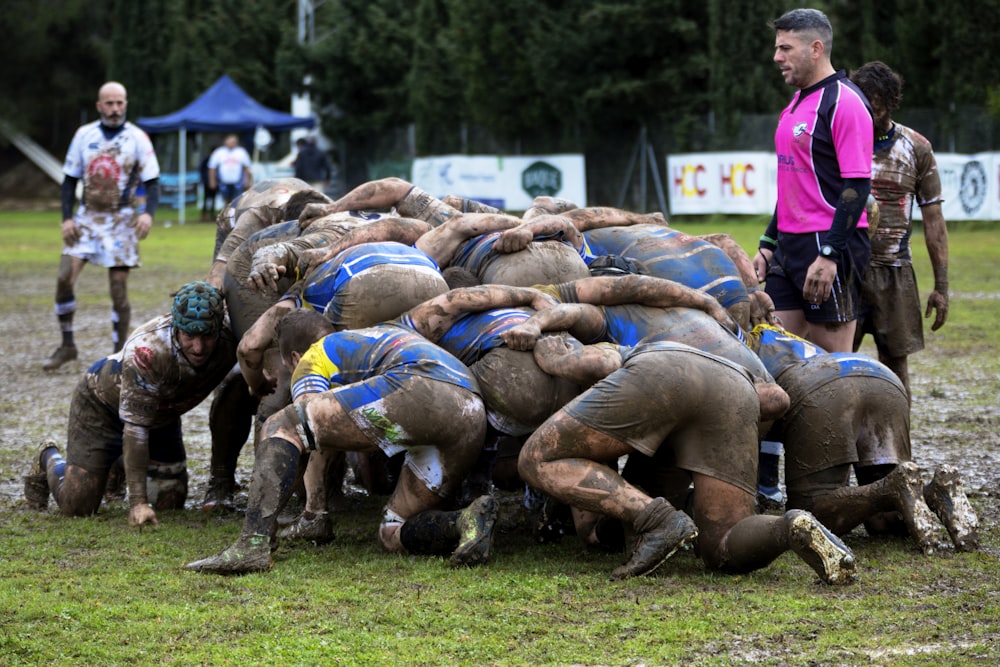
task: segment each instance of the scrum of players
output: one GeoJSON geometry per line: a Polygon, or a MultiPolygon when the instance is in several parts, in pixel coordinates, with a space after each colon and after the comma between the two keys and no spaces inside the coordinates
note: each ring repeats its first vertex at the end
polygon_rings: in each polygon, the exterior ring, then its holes
{"type": "Polygon", "coordinates": [[[940,549],[944,531],[957,552],[978,548],[978,520],[953,465],[926,471],[911,459],[909,398],[900,380],[883,364],[861,353],[829,353],[783,328],[746,252],[727,234],[690,235],[669,225],[661,213],[642,214],[539,196],[520,217],[454,195],[438,199],[399,178],[364,183],[334,202],[299,179],[263,180],[220,212],[214,262],[204,278],[178,288],[168,313],[133,329],[122,349],[90,366],[73,395],[65,454],[50,440],[34,453],[24,492],[29,506],[44,510],[51,495],[64,515],[92,515],[116,483],[127,488],[130,526],[157,523],[156,510],[185,507],[187,474],[179,417],[211,395],[212,464],[202,511],[234,508],[237,459],[248,438],[253,440],[254,460],[241,533],[231,545],[184,568],[204,573],[235,574],[268,570],[278,541],[331,541],[346,469],[367,492],[387,497],[375,536],[387,551],[446,557],[452,566],[479,566],[491,559],[500,508],[498,489],[523,494],[538,542],[572,533],[589,547],[623,555],[612,580],[649,575],[680,549],[690,549],[712,570],[737,574],[761,568],[791,550],[826,584],[850,584],[859,567],[841,536],[862,525],[869,534],[901,535],[925,555],[940,549]],[[782,444],[786,493],[775,510],[761,480],[762,442],[782,444]],[[278,521],[294,493],[304,508],[290,523],[278,521]]]}

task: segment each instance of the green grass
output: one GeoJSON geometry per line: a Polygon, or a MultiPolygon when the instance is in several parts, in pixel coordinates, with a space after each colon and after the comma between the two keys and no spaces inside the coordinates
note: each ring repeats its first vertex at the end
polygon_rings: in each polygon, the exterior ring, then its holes
{"type": "MultiPolygon", "coordinates": [[[[107,504],[95,518],[75,519],[26,511],[21,504],[0,508],[0,664],[151,665],[225,664],[230,665],[488,665],[731,665],[883,665],[996,664],[1000,659],[1000,611],[997,512],[984,532],[984,551],[971,554],[940,553],[925,559],[903,541],[870,539],[861,529],[846,538],[859,560],[860,579],[853,587],[826,587],[799,559],[787,553],[766,569],[741,577],[710,573],[690,554],[678,554],[653,576],[614,584],[607,577],[621,557],[585,551],[573,538],[541,546],[517,529],[499,535],[492,563],[474,570],[452,570],[443,559],[389,555],[381,551],[374,535],[383,499],[357,497],[335,518],[336,541],[330,546],[291,545],[279,547],[272,572],[235,578],[196,575],[180,569],[185,562],[214,553],[236,538],[241,520],[186,511],[160,513],[161,526],[140,531],[127,528],[123,503],[107,504]]],[[[952,290],[956,293],[949,322],[938,334],[928,334],[928,348],[944,349],[944,361],[961,366],[974,362],[997,382],[998,299],[968,295],[999,293],[994,265],[1000,241],[1000,226],[952,227],[952,290]]],[[[51,309],[51,284],[58,253],[58,213],[0,213],[0,279],[7,288],[0,311],[5,317],[17,308],[51,309]],[[20,281],[43,288],[16,290],[8,287],[20,281]]],[[[143,247],[144,268],[133,275],[130,292],[135,309],[163,309],[170,290],[207,272],[215,226],[190,222],[186,225],[156,226],[143,247]]],[[[677,220],[675,225],[692,233],[727,231],[748,249],[754,248],[764,220],[722,218],[704,222],[677,220]]],[[[107,307],[100,270],[89,268],[92,284],[80,302],[107,307]]],[[[921,285],[929,285],[926,254],[919,236],[913,240],[921,285]]],[[[0,460],[0,477],[15,478],[24,470],[0,460]]],[[[954,391],[945,383],[933,391],[954,391]]]]}

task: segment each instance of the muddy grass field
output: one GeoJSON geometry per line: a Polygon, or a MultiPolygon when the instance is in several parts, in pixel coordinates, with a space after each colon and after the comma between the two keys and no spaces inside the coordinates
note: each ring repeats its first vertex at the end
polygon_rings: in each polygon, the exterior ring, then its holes
{"type": "MultiPolygon", "coordinates": [[[[110,306],[105,269],[87,265],[78,284],[77,297],[80,304],[75,325],[80,358],[53,372],[41,371],[41,364],[60,342],[51,303],[56,258],[50,275],[32,275],[9,265],[0,270],[0,380],[4,389],[0,405],[0,509],[22,505],[21,477],[40,441],[51,438],[62,444],[65,438],[67,412],[73,387],[89,364],[110,351],[110,306]]],[[[969,345],[935,344],[936,339],[943,342],[962,334],[946,325],[939,333],[927,335],[928,349],[911,357],[912,409],[912,448],[915,461],[929,470],[946,461],[960,468],[985,532],[996,533],[1000,524],[1000,383],[996,356],[1000,353],[986,341],[971,341],[969,345]]],[[[189,280],[203,277],[198,271],[178,269],[169,262],[147,261],[145,267],[132,273],[130,284],[134,326],[169,309],[170,291],[189,280]]],[[[191,479],[190,503],[201,499],[206,481],[210,442],[207,433],[208,400],[183,418],[191,479]]],[[[985,301],[995,305],[1000,294],[952,294],[952,312],[985,301]]],[[[252,459],[244,454],[240,475],[248,481],[252,459]]],[[[176,264],[192,264],[187,257],[176,264]]]]}
{"type": "MultiPolygon", "coordinates": [[[[846,538],[859,557],[861,583],[842,589],[815,588],[797,560],[787,557],[758,574],[730,579],[709,573],[682,556],[660,576],[615,588],[604,583],[606,558],[580,554],[564,539],[556,567],[515,536],[509,536],[495,565],[465,580],[435,563],[387,558],[372,547],[371,529],[338,522],[338,544],[328,552],[308,546],[281,548],[275,572],[260,578],[194,581],[170,569],[222,546],[237,531],[238,519],[209,520],[195,510],[170,517],[163,531],[184,543],[183,553],[157,554],[153,561],[169,569],[155,584],[173,592],[156,610],[129,612],[134,645],[154,636],[168,652],[178,636],[202,637],[187,663],[231,662],[283,643],[290,646],[304,633],[319,641],[310,624],[318,618],[345,637],[344,644],[363,651],[366,636],[381,636],[387,647],[374,663],[451,633],[463,638],[420,664],[487,664],[480,652],[466,661],[443,659],[478,645],[465,641],[467,622],[424,627],[417,643],[379,612],[398,605],[401,619],[420,606],[451,611],[456,599],[497,597],[488,607],[472,603],[454,618],[471,614],[480,636],[508,647],[508,664],[678,664],[678,659],[637,661],[627,656],[685,655],[684,664],[998,664],[1000,630],[995,613],[1000,575],[1000,329],[1000,284],[993,257],[1000,246],[1000,227],[965,242],[953,235],[951,317],[942,331],[927,335],[928,348],[910,359],[913,389],[912,446],[915,461],[929,470],[946,461],[962,470],[972,503],[980,515],[982,554],[954,554],[941,528],[942,552],[926,560],[907,545],[870,540],[860,528],[846,538]],[[497,608],[528,619],[531,632],[561,647],[599,640],[602,647],[587,661],[575,646],[553,655],[520,634],[508,637],[509,620],[497,624],[497,608]],[[305,594],[317,600],[291,614],[280,604],[290,587],[319,572],[326,582],[305,594]],[[332,619],[328,590],[353,589],[357,568],[368,568],[367,584],[336,603],[346,620],[332,619]],[[582,583],[605,593],[559,590],[551,607],[540,604],[536,587],[582,583]],[[684,619],[697,609],[713,627],[710,640],[680,641],[694,630],[684,619]],[[386,570],[425,568],[402,575],[402,588],[381,584],[386,570]],[[206,603],[231,589],[236,603],[220,609],[206,603]],[[260,636],[245,629],[269,624],[277,637],[260,636]],[[654,636],[668,643],[661,654],[645,642],[654,636]],[[583,567],[597,567],[598,575],[565,576],[583,567]],[[614,608],[611,635],[596,619],[606,619],[614,608]],[[353,566],[330,556],[355,553],[353,566]],[[210,534],[202,546],[197,528],[210,534]],[[465,581],[460,592],[450,582],[465,581]]],[[[5,646],[26,665],[53,662],[56,639],[84,643],[75,664],[113,664],[117,659],[97,659],[105,611],[85,616],[81,625],[65,621],[81,614],[70,599],[55,603],[40,595],[56,576],[61,586],[92,585],[83,599],[113,606],[122,591],[101,572],[82,577],[62,542],[40,561],[45,574],[37,578],[39,532],[56,524],[73,548],[109,568],[105,550],[92,549],[92,530],[107,532],[109,542],[148,555],[146,540],[125,527],[123,503],[94,520],[75,523],[30,512],[24,505],[21,479],[43,439],[64,443],[70,395],[88,365],[110,351],[110,308],[105,270],[87,266],[78,284],[76,330],[80,359],[48,374],[40,366],[60,342],[52,302],[58,250],[56,214],[46,214],[47,222],[10,224],[0,212],[0,450],[0,559],[10,576],[0,578],[0,663],[7,664],[5,646]]],[[[171,291],[207,272],[213,235],[209,225],[187,225],[184,232],[158,224],[143,249],[145,265],[129,280],[134,326],[168,310],[171,291]]],[[[209,461],[208,400],[183,417],[191,481],[188,505],[193,508],[204,496],[209,461]]],[[[727,230],[747,246],[760,232],[753,223],[727,230]]],[[[253,456],[244,452],[237,478],[245,485],[249,479],[253,456]]],[[[358,501],[374,526],[379,503],[358,501]]],[[[148,662],[162,665],[179,659],[173,652],[148,662]]]]}

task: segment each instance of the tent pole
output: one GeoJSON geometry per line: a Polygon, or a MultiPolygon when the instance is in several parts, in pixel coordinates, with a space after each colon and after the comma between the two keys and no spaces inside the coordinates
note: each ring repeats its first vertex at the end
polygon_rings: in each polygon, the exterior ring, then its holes
{"type": "Polygon", "coordinates": [[[186,128],[182,126],[179,132],[179,139],[180,143],[179,150],[179,185],[178,190],[179,224],[185,224],[186,201],[186,128]]]}

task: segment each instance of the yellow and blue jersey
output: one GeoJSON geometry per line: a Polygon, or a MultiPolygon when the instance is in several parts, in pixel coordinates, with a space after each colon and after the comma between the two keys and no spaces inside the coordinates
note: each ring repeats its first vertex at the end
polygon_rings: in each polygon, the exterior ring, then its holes
{"type": "Polygon", "coordinates": [[[440,274],[440,269],[434,260],[425,253],[411,246],[393,242],[381,242],[359,244],[343,251],[318,267],[306,277],[303,285],[282,297],[294,299],[300,306],[323,312],[330,303],[333,310],[338,307],[335,298],[353,277],[366,270],[379,265],[393,264],[417,267],[440,274]]]}
{"type": "Polygon", "coordinates": [[[423,377],[449,383],[479,394],[478,385],[466,367],[451,354],[405,326],[392,323],[385,323],[366,328],[342,331],[329,334],[312,345],[302,357],[292,376],[292,399],[308,394],[344,387],[334,395],[348,411],[376,401],[401,388],[409,377],[423,377]]]}
{"type": "Polygon", "coordinates": [[[530,318],[534,311],[520,308],[499,308],[481,312],[468,314],[457,320],[438,342],[438,345],[454,355],[466,365],[471,365],[491,350],[506,345],[500,336],[503,332],[520,324],[530,318]]]}
{"type": "Polygon", "coordinates": [[[893,384],[899,384],[898,378],[887,366],[866,355],[858,353],[829,353],[810,342],[783,329],[772,325],[762,324],[757,326],[750,332],[750,343],[771,374],[784,386],[790,381],[788,377],[782,378],[782,374],[791,369],[802,367],[808,362],[809,374],[807,380],[797,380],[795,384],[802,385],[803,393],[840,377],[873,377],[885,380],[893,384]]]}
{"type": "Polygon", "coordinates": [[[631,226],[602,228],[589,230],[584,233],[590,252],[596,255],[617,255],[641,262],[651,275],[671,280],[709,293],[725,307],[749,300],[746,289],[734,263],[722,249],[702,239],[685,234],[675,229],[653,224],[641,224],[631,226]]]}

